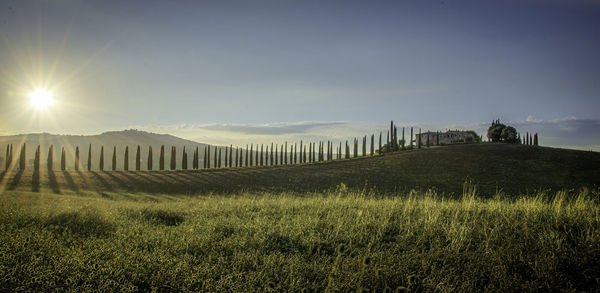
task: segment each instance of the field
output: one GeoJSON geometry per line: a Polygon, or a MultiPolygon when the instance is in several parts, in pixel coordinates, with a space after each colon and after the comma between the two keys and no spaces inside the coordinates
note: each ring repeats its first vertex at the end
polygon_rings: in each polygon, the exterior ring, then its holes
{"type": "Polygon", "coordinates": [[[582,192],[575,198],[542,195],[509,200],[505,198],[478,199],[468,187],[462,199],[446,200],[433,193],[407,195],[381,198],[374,194],[351,192],[342,188],[332,193],[283,194],[245,193],[233,196],[176,196],[141,194],[108,194],[109,198],[71,194],[57,195],[26,192],[5,192],[0,200],[2,232],[0,236],[0,291],[68,289],[110,291],[271,291],[323,291],[364,289],[381,291],[386,289],[420,291],[511,291],[592,290],[600,286],[600,209],[597,193],[582,192]]]}
{"type": "Polygon", "coordinates": [[[0,172],[0,291],[51,290],[144,291],[208,291],[212,292],[279,291],[306,292],[367,290],[372,291],[487,291],[506,292],[535,291],[593,291],[600,287],[600,192],[598,188],[600,157],[597,153],[517,146],[487,145],[464,145],[307,165],[189,171],[93,172],[82,171],[0,172]]]}

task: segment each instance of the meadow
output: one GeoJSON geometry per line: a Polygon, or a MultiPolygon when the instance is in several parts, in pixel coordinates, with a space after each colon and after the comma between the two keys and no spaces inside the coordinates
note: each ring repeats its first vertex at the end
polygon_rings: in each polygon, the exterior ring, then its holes
{"type": "Polygon", "coordinates": [[[539,193],[527,196],[510,196],[500,193],[488,198],[478,197],[475,185],[465,184],[460,198],[448,199],[431,190],[383,195],[367,190],[351,189],[340,183],[335,190],[324,192],[243,192],[228,194],[210,194],[186,195],[107,191],[87,193],[64,190],[60,194],[22,190],[5,190],[0,197],[0,291],[153,291],[269,292],[374,291],[380,292],[459,291],[485,291],[508,292],[535,291],[593,291],[600,287],[600,190],[582,189],[571,192],[539,193]]]}

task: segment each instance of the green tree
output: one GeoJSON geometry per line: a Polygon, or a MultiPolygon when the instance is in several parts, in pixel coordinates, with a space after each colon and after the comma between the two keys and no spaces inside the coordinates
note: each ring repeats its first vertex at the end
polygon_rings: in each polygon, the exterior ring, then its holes
{"type": "Polygon", "coordinates": [[[124,170],[127,171],[128,171],[129,167],[129,155],[128,146],[126,146],[124,157],[124,170]]]}
{"type": "Polygon", "coordinates": [[[116,169],[117,160],[116,155],[116,147],[115,145],[113,149],[112,164],[112,171],[115,171],[116,169]]]}
{"type": "Polygon", "coordinates": [[[217,167],[220,168],[221,168],[222,159],[222,155],[221,150],[222,152],[222,148],[218,148],[218,156],[217,167]]]}
{"type": "Polygon", "coordinates": [[[140,171],[141,169],[141,158],[140,147],[138,144],[136,151],[135,164],[135,169],[136,171],[140,171]]]}
{"type": "Polygon", "coordinates": [[[66,153],[64,147],[62,147],[61,154],[61,171],[65,171],[66,169],[66,153]]]}
{"type": "Polygon", "coordinates": [[[492,142],[500,142],[503,140],[502,137],[502,132],[505,127],[506,129],[506,125],[500,123],[499,119],[497,120],[492,122],[491,126],[488,129],[487,135],[489,140],[492,142]]]}
{"type": "Polygon", "coordinates": [[[175,170],[176,168],[176,147],[174,146],[173,145],[171,151],[170,166],[170,170],[175,170]]]}
{"type": "Polygon", "coordinates": [[[88,151],[87,168],[88,171],[91,171],[92,161],[91,145],[90,143],[88,151]]]}
{"type": "Polygon", "coordinates": [[[47,162],[47,169],[48,171],[52,171],[53,169],[53,145],[50,145],[48,153],[47,162]]]}
{"type": "Polygon", "coordinates": [[[147,170],[152,170],[153,168],[153,157],[152,146],[149,146],[148,152],[147,165],[147,170]]]}
{"type": "Polygon", "coordinates": [[[78,171],[79,169],[79,149],[77,145],[75,151],[74,167],[75,171],[78,171]]]}
{"type": "Polygon", "coordinates": [[[534,146],[538,146],[538,134],[536,133],[535,132],[533,140],[533,144],[534,146]]]}
{"type": "Polygon", "coordinates": [[[412,151],[413,147],[413,127],[411,127],[410,138],[410,142],[409,147],[412,151]]]}
{"type": "Polygon", "coordinates": [[[161,170],[161,171],[165,169],[165,154],[164,145],[161,145],[160,151],[159,162],[159,170],[161,170]]]}
{"type": "Polygon", "coordinates": [[[184,145],[182,152],[182,160],[181,167],[182,165],[182,170],[187,170],[187,162],[188,164],[187,154],[185,148],[185,146],[184,145]]]}
{"type": "Polygon", "coordinates": [[[40,147],[39,144],[35,152],[34,159],[34,172],[39,172],[40,170],[40,147]]]}
{"type": "Polygon", "coordinates": [[[511,126],[505,126],[502,130],[501,134],[501,138],[500,141],[507,143],[518,143],[517,132],[515,128],[511,126]]]}
{"type": "Polygon", "coordinates": [[[104,149],[102,145],[101,147],[100,157],[99,164],[99,170],[102,171],[104,170],[104,149]]]}

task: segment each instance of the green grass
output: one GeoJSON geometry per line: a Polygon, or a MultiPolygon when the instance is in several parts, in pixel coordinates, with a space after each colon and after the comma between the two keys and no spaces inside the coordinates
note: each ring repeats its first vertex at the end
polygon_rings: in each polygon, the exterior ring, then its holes
{"type": "Polygon", "coordinates": [[[377,291],[403,289],[418,291],[486,291],[509,292],[532,291],[593,291],[600,286],[600,213],[599,190],[583,190],[573,197],[563,193],[511,198],[500,195],[486,199],[478,198],[472,188],[466,188],[461,199],[446,199],[432,191],[396,194],[386,197],[366,192],[351,192],[342,187],[330,193],[267,193],[253,192],[224,195],[183,196],[105,191],[86,193],[63,190],[61,195],[46,192],[7,190],[0,195],[0,291],[96,290],[101,291],[211,291],[215,292],[356,290],[360,288],[377,291]]]}
{"type": "Polygon", "coordinates": [[[261,192],[325,192],[333,190],[342,181],[351,188],[372,190],[381,194],[407,193],[414,189],[425,193],[431,187],[447,197],[459,197],[462,193],[462,183],[469,179],[478,185],[482,197],[492,196],[500,191],[510,196],[525,194],[535,194],[541,191],[557,191],[587,187],[592,190],[600,187],[600,153],[519,145],[495,144],[473,144],[436,147],[424,150],[406,151],[371,157],[361,157],[353,159],[302,165],[179,171],[91,171],[56,171],[49,173],[43,169],[38,175],[32,171],[0,173],[0,190],[14,190],[55,193],[59,194],[74,191],[81,194],[120,192],[166,194],[192,194],[224,193],[236,194],[244,191],[261,192]]]}

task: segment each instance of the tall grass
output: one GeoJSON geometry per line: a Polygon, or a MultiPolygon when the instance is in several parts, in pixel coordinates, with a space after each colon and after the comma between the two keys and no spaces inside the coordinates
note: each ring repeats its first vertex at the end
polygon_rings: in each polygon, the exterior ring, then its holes
{"type": "Polygon", "coordinates": [[[491,199],[478,199],[474,189],[467,185],[462,199],[450,200],[438,196],[434,191],[379,198],[365,192],[354,192],[342,187],[329,194],[281,194],[247,193],[231,196],[176,197],[141,194],[104,193],[100,196],[54,195],[7,191],[0,198],[0,291],[68,289],[110,291],[180,290],[185,291],[325,291],[366,289],[370,290],[453,291],[506,291],[593,290],[600,286],[600,208],[597,191],[582,190],[576,197],[569,197],[564,193],[507,199],[499,195],[491,199]]]}

